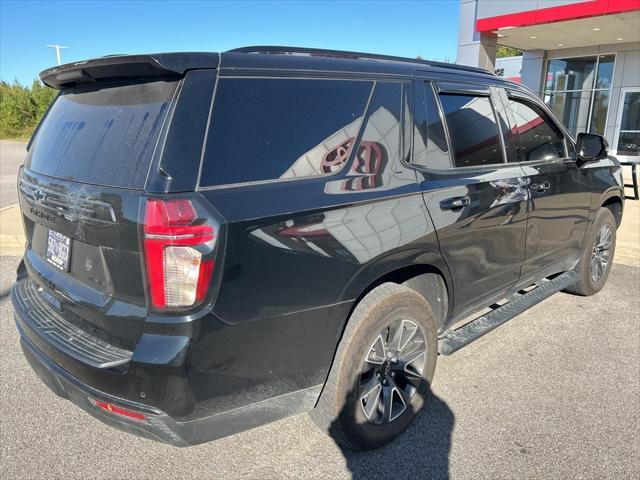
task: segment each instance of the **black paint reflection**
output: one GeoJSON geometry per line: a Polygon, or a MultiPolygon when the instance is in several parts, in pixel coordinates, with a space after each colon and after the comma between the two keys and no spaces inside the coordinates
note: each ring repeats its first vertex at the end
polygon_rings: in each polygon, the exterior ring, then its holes
{"type": "MultiPolygon", "coordinates": [[[[339,179],[326,181],[323,193],[333,195],[346,195],[411,187],[415,195],[329,210],[322,213],[298,216],[250,231],[251,236],[279,249],[343,260],[359,264],[363,264],[388,251],[410,243],[428,234],[431,230],[425,205],[417,191],[414,172],[401,163],[401,84],[378,84],[367,116],[367,120],[357,152],[353,155],[353,138],[349,138],[324,154],[321,163],[323,169],[328,170],[338,166],[352,155],[354,161],[342,171],[339,179]]],[[[317,148],[330,142],[323,141],[317,148]]],[[[305,161],[307,154],[299,161],[305,161]]]]}

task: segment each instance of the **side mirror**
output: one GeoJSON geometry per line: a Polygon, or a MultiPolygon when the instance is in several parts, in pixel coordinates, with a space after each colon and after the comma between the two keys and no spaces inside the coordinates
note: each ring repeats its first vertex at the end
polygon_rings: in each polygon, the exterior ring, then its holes
{"type": "Polygon", "coordinates": [[[607,158],[609,145],[605,138],[600,135],[585,133],[578,133],[576,147],[578,159],[583,163],[600,160],[601,159],[607,158]]]}

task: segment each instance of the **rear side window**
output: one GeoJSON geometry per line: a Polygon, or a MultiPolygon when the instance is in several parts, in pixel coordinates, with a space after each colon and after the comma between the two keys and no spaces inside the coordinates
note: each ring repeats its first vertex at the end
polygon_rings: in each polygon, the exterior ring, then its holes
{"type": "Polygon", "coordinates": [[[303,178],[334,173],[342,169],[348,157],[351,147],[360,127],[372,87],[372,81],[293,79],[220,79],[218,83],[212,119],[200,181],[200,187],[279,179],[303,178]]]}
{"type": "Polygon", "coordinates": [[[516,145],[519,161],[549,160],[565,156],[563,135],[540,108],[532,103],[510,98],[509,103],[515,119],[514,129],[516,136],[516,145]]]}
{"type": "Polygon", "coordinates": [[[445,116],[452,146],[455,167],[464,167],[503,163],[503,154],[498,130],[492,106],[489,97],[457,94],[441,94],[440,99],[445,116]]]}
{"type": "Polygon", "coordinates": [[[159,134],[178,81],[155,81],[151,82],[105,87],[88,87],[63,90],[49,111],[38,131],[30,152],[31,156],[28,168],[35,172],[62,179],[101,185],[135,189],[143,189],[159,134]]]}
{"type": "Polygon", "coordinates": [[[403,85],[399,83],[378,82],[370,105],[366,124],[351,173],[358,175],[368,175],[367,188],[382,187],[385,174],[388,176],[390,172],[398,170],[398,166],[401,156],[401,119],[402,103],[401,98],[403,85]]]}
{"type": "Polygon", "coordinates": [[[423,82],[423,92],[418,92],[416,104],[416,121],[414,125],[414,152],[413,161],[415,164],[435,169],[449,169],[451,166],[448,151],[447,141],[436,98],[431,82],[423,82]],[[425,97],[420,97],[421,93],[425,97]]]}

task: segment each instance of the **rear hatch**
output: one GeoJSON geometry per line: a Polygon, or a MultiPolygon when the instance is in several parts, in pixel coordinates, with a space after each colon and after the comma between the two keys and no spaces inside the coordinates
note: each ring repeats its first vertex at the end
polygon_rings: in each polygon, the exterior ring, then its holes
{"type": "MultiPolygon", "coordinates": [[[[174,190],[171,172],[181,162],[167,153],[176,150],[176,137],[181,136],[171,124],[181,111],[193,104],[193,96],[213,89],[213,75],[194,70],[194,77],[204,89],[193,88],[190,73],[152,76],[139,78],[127,71],[128,76],[99,79],[87,74],[86,69],[75,75],[65,72],[56,78],[73,78],[73,82],[65,85],[34,135],[19,181],[19,195],[27,242],[24,264],[28,275],[20,283],[24,306],[28,310],[37,310],[44,320],[31,316],[37,327],[67,353],[100,368],[124,362],[142,334],[150,303],[144,255],[144,230],[145,208],[150,198],[168,198],[174,190]],[[84,345],[60,345],[66,342],[84,345]]],[[[205,126],[191,125],[181,119],[179,130],[192,132],[185,138],[202,143],[205,126]]],[[[187,175],[198,169],[198,147],[180,159],[187,175]]],[[[181,189],[190,186],[178,173],[175,178],[181,189]]],[[[197,107],[192,113],[194,122],[206,124],[199,115],[197,107]]]]}

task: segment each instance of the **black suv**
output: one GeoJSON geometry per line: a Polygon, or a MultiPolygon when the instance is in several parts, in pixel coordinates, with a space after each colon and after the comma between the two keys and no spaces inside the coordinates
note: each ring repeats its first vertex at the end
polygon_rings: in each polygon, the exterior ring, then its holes
{"type": "Polygon", "coordinates": [[[621,170],[601,136],[580,134],[576,143],[533,92],[476,68],[351,52],[256,46],[222,53],[182,53],[106,57],[52,68],[41,73],[43,82],[61,91],[32,138],[18,184],[27,245],[11,296],[24,355],[48,387],[104,422],[136,434],[180,446],[201,443],[304,411],[341,443],[352,448],[377,448],[406,429],[427,399],[438,353],[448,355],[559,290],[590,296],[602,289],[609,273],[623,207],[621,170]]]}

